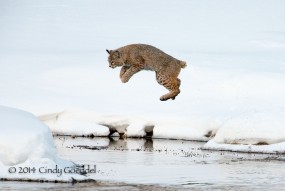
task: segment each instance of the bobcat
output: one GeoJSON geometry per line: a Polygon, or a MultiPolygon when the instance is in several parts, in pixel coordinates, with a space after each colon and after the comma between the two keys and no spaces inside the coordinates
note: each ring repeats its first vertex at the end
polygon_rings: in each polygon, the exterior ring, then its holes
{"type": "Polygon", "coordinates": [[[181,69],[186,67],[186,62],[177,59],[165,53],[157,48],[150,45],[142,44],[132,44],[113,50],[106,50],[109,55],[108,60],[110,68],[122,67],[120,73],[120,78],[123,83],[128,82],[131,77],[136,73],[142,70],[151,70],[156,72],[156,79],[158,83],[168,89],[170,92],[160,97],[160,100],[163,101],[170,99],[174,100],[179,93],[180,93],[180,89],[179,89],[181,82],[179,78],[177,78],[179,74],[181,69]]]}

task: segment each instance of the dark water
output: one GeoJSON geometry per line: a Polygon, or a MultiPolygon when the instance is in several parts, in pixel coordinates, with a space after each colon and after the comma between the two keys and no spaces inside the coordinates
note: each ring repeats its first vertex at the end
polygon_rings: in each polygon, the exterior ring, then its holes
{"type": "Polygon", "coordinates": [[[47,183],[1,182],[0,188],[6,190],[80,190],[166,190],[262,190],[285,190],[285,172],[283,156],[256,154],[250,154],[230,152],[204,151],[199,148],[205,143],[198,142],[175,140],[166,140],[156,139],[148,141],[144,139],[129,139],[123,140],[119,139],[97,138],[90,139],[86,138],[55,137],[58,153],[61,158],[69,159],[77,163],[87,165],[96,166],[96,173],[89,175],[90,178],[94,178],[99,181],[92,183],[62,184],[47,183]]]}

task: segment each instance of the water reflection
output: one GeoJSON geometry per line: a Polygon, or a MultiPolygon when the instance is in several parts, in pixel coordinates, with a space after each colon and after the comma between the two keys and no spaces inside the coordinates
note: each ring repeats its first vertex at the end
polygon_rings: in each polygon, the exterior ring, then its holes
{"type": "Polygon", "coordinates": [[[285,179],[283,175],[285,171],[282,160],[276,160],[276,156],[269,155],[241,153],[220,151],[207,151],[199,149],[205,143],[179,140],[149,139],[120,139],[117,137],[108,138],[104,137],[86,138],[77,138],[73,139],[69,137],[61,138],[55,136],[56,143],[62,150],[62,157],[68,157],[76,161],[83,163],[87,161],[96,164],[105,175],[100,174],[93,178],[104,180],[111,180],[141,184],[151,184],[174,185],[189,189],[200,187],[200,188],[219,189],[244,188],[248,188],[261,190],[261,184],[265,188],[271,184],[270,188],[274,189],[274,185],[283,185],[285,179]],[[271,183],[274,183],[273,188],[271,183]]]}

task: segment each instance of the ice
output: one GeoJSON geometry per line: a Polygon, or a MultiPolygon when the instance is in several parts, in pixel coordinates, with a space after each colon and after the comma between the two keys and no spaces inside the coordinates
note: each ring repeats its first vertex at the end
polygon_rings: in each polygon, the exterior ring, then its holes
{"type": "Polygon", "coordinates": [[[61,159],[57,157],[55,146],[51,132],[51,130],[32,114],[21,110],[0,106],[0,124],[1,128],[0,141],[0,179],[16,180],[51,181],[71,182],[75,180],[84,180],[88,178],[77,173],[68,173],[62,172],[61,174],[55,173],[45,173],[44,169],[59,169],[64,170],[65,168],[76,169],[76,164],[71,161],[61,159]],[[29,170],[35,168],[36,170],[32,172],[29,170]]]}
{"type": "MultiPolygon", "coordinates": [[[[277,144],[263,145],[254,145],[250,144],[251,142],[252,141],[244,142],[246,141],[242,142],[247,144],[228,144],[218,143],[214,141],[216,140],[211,140],[207,142],[202,148],[207,150],[211,150],[230,151],[237,152],[256,153],[263,153],[280,154],[284,154],[285,152],[284,145],[285,147],[285,142],[275,143],[277,144]]],[[[261,141],[260,143],[262,144],[264,140],[262,139],[259,140],[261,141]]]]}

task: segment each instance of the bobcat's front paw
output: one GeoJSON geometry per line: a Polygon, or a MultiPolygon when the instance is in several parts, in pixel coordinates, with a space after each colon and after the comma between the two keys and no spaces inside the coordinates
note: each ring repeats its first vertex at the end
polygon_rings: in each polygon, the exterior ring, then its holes
{"type": "Polygon", "coordinates": [[[126,83],[130,80],[129,79],[122,77],[121,78],[122,83],[126,83]]]}

